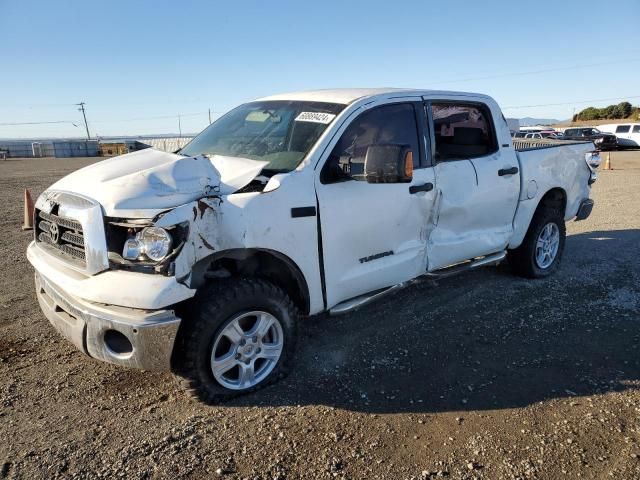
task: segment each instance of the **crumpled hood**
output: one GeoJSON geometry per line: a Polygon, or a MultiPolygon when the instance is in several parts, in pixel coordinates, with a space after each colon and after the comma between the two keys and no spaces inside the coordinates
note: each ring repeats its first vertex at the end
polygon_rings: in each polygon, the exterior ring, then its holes
{"type": "Polygon", "coordinates": [[[107,216],[142,216],[142,211],[157,211],[178,206],[206,196],[230,194],[247,185],[256,177],[268,162],[264,162],[236,157],[228,157],[219,155],[190,157],[164,152],[149,148],[102,161],[76,171],[56,182],[50,189],[77,193],[98,201],[103,207],[107,216]]]}

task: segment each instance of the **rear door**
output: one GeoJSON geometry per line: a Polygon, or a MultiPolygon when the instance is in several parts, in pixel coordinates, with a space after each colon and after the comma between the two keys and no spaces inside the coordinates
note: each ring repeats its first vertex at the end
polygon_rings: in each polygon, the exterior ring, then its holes
{"type": "Polygon", "coordinates": [[[637,124],[632,126],[632,131],[630,135],[630,139],[633,143],[635,147],[640,147],[640,124],[637,124]]]}
{"type": "Polygon", "coordinates": [[[618,139],[618,142],[620,145],[629,147],[634,146],[631,136],[631,132],[632,126],[628,124],[624,125],[618,125],[615,130],[615,134],[618,139]]]}
{"type": "Polygon", "coordinates": [[[420,124],[422,103],[414,100],[391,103],[366,108],[338,132],[336,140],[330,147],[330,154],[319,164],[320,174],[316,176],[316,192],[319,204],[323,267],[325,278],[326,301],[329,308],[342,301],[413,278],[426,271],[426,245],[434,198],[433,185],[435,181],[433,170],[424,163],[425,138],[420,124]],[[364,177],[364,161],[368,146],[376,144],[400,144],[410,147],[414,161],[413,180],[409,183],[367,183],[364,177]]]}
{"type": "Polygon", "coordinates": [[[432,153],[435,163],[436,191],[438,196],[436,206],[436,226],[432,233],[428,246],[429,272],[461,261],[505,250],[513,231],[513,220],[520,193],[520,176],[518,160],[510,140],[507,127],[497,106],[475,101],[436,99],[428,99],[425,106],[429,129],[432,133],[432,153]],[[494,119],[501,123],[496,126],[494,119]]]}

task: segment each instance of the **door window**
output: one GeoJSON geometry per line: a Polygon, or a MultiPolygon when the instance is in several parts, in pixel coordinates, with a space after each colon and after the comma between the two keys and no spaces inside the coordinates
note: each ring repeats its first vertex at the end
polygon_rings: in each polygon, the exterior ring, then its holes
{"type": "Polygon", "coordinates": [[[347,180],[357,180],[364,181],[364,163],[368,147],[377,144],[391,144],[407,146],[411,149],[414,163],[414,168],[418,168],[420,160],[418,131],[414,106],[409,103],[386,105],[371,109],[353,120],[342,135],[324,166],[320,176],[323,184],[347,180]]]}
{"type": "Polygon", "coordinates": [[[635,125],[633,128],[633,133],[640,133],[640,125],[635,125]]]}
{"type": "Polygon", "coordinates": [[[622,125],[617,127],[615,133],[627,133],[629,132],[631,127],[628,125],[622,125]]]}
{"type": "Polygon", "coordinates": [[[435,138],[435,160],[445,161],[471,158],[485,156],[497,151],[497,141],[489,110],[484,104],[467,104],[456,102],[435,102],[430,105],[433,121],[433,130],[435,138]]]}

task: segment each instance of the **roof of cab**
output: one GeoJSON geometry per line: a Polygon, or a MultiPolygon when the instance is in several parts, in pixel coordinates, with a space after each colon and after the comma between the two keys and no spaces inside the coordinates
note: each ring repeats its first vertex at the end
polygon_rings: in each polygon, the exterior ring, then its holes
{"type": "Polygon", "coordinates": [[[428,90],[393,88],[339,88],[335,89],[326,89],[287,93],[280,94],[264,97],[257,100],[260,101],[283,100],[312,101],[345,104],[350,104],[362,98],[383,95],[394,94],[412,96],[416,96],[434,94],[442,94],[460,96],[479,96],[489,98],[485,95],[465,92],[444,91],[428,90]]]}

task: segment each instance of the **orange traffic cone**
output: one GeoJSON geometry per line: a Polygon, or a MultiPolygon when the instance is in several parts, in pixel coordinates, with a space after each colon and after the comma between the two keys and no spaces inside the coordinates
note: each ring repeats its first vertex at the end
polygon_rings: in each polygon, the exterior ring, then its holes
{"type": "Polygon", "coordinates": [[[24,222],[22,226],[22,230],[33,230],[34,208],[34,203],[30,193],[28,189],[24,189],[24,222]]]}
{"type": "Polygon", "coordinates": [[[605,161],[604,170],[612,170],[610,158],[610,152],[607,152],[606,160],[605,161]]]}

